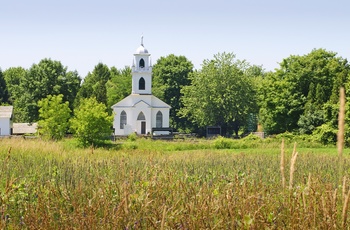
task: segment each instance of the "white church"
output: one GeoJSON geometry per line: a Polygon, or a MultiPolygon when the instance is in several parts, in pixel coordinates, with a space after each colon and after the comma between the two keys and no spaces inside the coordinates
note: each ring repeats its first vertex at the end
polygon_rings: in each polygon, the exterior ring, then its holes
{"type": "Polygon", "coordinates": [[[132,90],[130,95],[112,106],[114,114],[114,123],[113,121],[114,134],[118,136],[125,136],[134,133],[141,135],[152,134],[152,128],[169,128],[169,114],[170,106],[158,98],[152,95],[152,65],[150,59],[150,54],[143,44],[143,37],[142,37],[140,46],[135,52],[132,68],[132,90]]]}

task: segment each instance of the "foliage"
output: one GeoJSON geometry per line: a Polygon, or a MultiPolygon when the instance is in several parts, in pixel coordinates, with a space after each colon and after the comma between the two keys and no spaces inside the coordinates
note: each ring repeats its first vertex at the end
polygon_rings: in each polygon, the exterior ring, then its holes
{"type": "Polygon", "coordinates": [[[20,67],[14,68],[10,68],[5,71],[5,78],[8,85],[10,100],[14,107],[14,116],[15,122],[33,122],[38,120],[39,116],[39,112],[38,101],[39,101],[45,98],[49,95],[57,95],[62,94],[64,102],[68,102],[71,109],[73,108],[73,102],[80,85],[81,80],[77,72],[67,71],[67,67],[64,67],[61,62],[48,59],[43,59],[37,64],[33,64],[29,70],[26,70],[20,67]]]}
{"type": "Polygon", "coordinates": [[[75,137],[77,137],[80,143],[85,147],[91,145],[97,145],[103,140],[109,137],[112,133],[111,129],[113,117],[109,115],[106,111],[106,107],[104,104],[100,103],[94,98],[87,98],[80,101],[79,106],[74,112],[74,118],[71,119],[71,128],[73,132],[75,137]]]}
{"type": "Polygon", "coordinates": [[[1,69],[0,70],[0,105],[3,104],[7,103],[9,98],[8,92],[8,88],[6,84],[6,80],[5,82],[4,76],[1,69]]]}
{"type": "Polygon", "coordinates": [[[213,143],[215,149],[229,149],[231,148],[233,144],[233,140],[231,140],[231,139],[220,136],[216,138],[213,143]]]}
{"type": "Polygon", "coordinates": [[[138,138],[137,134],[136,133],[132,133],[130,134],[129,134],[127,139],[129,140],[127,141],[132,141],[133,142],[137,140],[138,138]]]}
{"type": "Polygon", "coordinates": [[[299,127],[302,133],[311,133],[322,124],[329,123],[335,124],[337,117],[333,115],[337,113],[338,109],[336,105],[338,101],[339,87],[344,85],[348,80],[350,71],[350,67],[346,59],[336,56],[336,53],[327,51],[323,49],[316,49],[306,55],[302,56],[292,55],[281,62],[280,67],[275,73],[268,74],[264,80],[260,95],[260,120],[264,127],[264,131],[270,134],[282,133],[287,131],[291,132],[298,131],[299,127]]]}
{"type": "Polygon", "coordinates": [[[107,81],[106,85],[107,93],[107,108],[109,109],[116,103],[120,101],[130,94],[131,90],[132,77],[131,74],[131,69],[130,67],[126,67],[123,69],[119,70],[114,67],[112,67],[110,71],[111,71],[111,78],[107,81]]]}
{"type": "Polygon", "coordinates": [[[59,140],[64,137],[69,127],[69,121],[71,110],[69,109],[69,105],[68,101],[63,102],[63,96],[61,93],[60,95],[54,96],[49,95],[48,97],[43,99],[38,102],[39,110],[39,123],[38,121],[40,135],[42,135],[47,138],[55,140],[59,140]]]}
{"type": "Polygon", "coordinates": [[[25,69],[21,67],[13,67],[4,71],[4,75],[6,82],[8,90],[9,96],[9,100],[10,104],[12,104],[14,108],[13,110],[14,116],[14,122],[25,121],[28,116],[27,112],[28,108],[27,104],[29,103],[29,99],[28,92],[22,87],[21,83],[26,76],[26,72],[27,73],[25,69]]]}
{"type": "Polygon", "coordinates": [[[301,115],[298,121],[299,131],[300,134],[311,134],[315,129],[323,124],[325,120],[324,115],[324,111],[322,110],[314,110],[313,113],[310,109],[309,111],[306,111],[304,115],[301,115]]]}
{"type": "MultiPolygon", "coordinates": [[[[280,160],[280,145],[275,148],[270,148],[263,145],[250,151],[246,149],[226,150],[211,150],[167,152],[162,148],[145,151],[141,149],[123,149],[119,151],[113,151],[102,149],[76,149],[65,146],[63,142],[44,142],[40,140],[2,139],[0,151],[0,191],[1,212],[0,229],[71,229],[77,226],[90,229],[163,229],[215,229],[302,229],[306,227],[312,229],[348,229],[350,222],[348,216],[344,215],[350,209],[347,205],[350,171],[346,170],[340,175],[346,177],[345,183],[338,183],[338,158],[335,148],[311,149],[297,149],[300,153],[297,160],[293,188],[283,188],[281,184],[280,160]]],[[[285,144],[285,174],[288,175],[293,144],[285,144]]],[[[350,157],[344,154],[344,169],[350,168],[350,157]]],[[[182,142],[176,145],[193,144],[182,142]]],[[[151,142],[159,145],[159,140],[151,142]]],[[[147,140],[139,139],[143,143],[147,140]]]]}
{"type": "Polygon", "coordinates": [[[107,105],[107,92],[106,85],[107,81],[111,79],[111,73],[109,67],[102,63],[98,63],[94,68],[94,70],[85,77],[80,89],[77,95],[77,98],[75,102],[75,107],[79,106],[79,101],[80,103],[81,99],[95,97],[98,102],[103,103],[106,107],[107,105]]]}
{"type": "Polygon", "coordinates": [[[204,61],[201,70],[194,72],[190,75],[191,85],[183,87],[182,91],[183,95],[182,100],[184,107],[180,110],[180,114],[194,122],[200,126],[217,125],[221,126],[224,134],[228,133],[230,130],[234,130],[237,136],[239,127],[245,125],[249,114],[257,111],[256,93],[250,78],[245,74],[245,70],[248,68],[248,64],[244,61],[235,60],[235,55],[232,53],[222,53],[214,56],[214,59],[204,61]]]}
{"type": "Polygon", "coordinates": [[[11,103],[14,103],[15,100],[20,97],[20,96],[25,90],[21,87],[21,83],[26,76],[26,71],[24,68],[20,67],[13,67],[8,69],[3,73],[6,81],[7,86],[10,98],[9,99],[11,103]]]}
{"type": "Polygon", "coordinates": [[[178,116],[178,113],[183,106],[183,105],[180,99],[183,95],[180,90],[185,86],[189,86],[191,82],[189,76],[189,74],[193,72],[193,64],[184,56],[178,56],[171,54],[165,57],[161,57],[153,67],[152,71],[153,73],[153,84],[152,93],[171,106],[170,113],[170,124],[174,129],[183,131],[190,130],[194,127],[186,118],[178,116]]]}
{"type": "Polygon", "coordinates": [[[321,143],[326,145],[329,144],[335,144],[337,140],[337,129],[333,128],[330,124],[322,124],[322,125],[316,128],[313,133],[313,139],[321,143]]]}

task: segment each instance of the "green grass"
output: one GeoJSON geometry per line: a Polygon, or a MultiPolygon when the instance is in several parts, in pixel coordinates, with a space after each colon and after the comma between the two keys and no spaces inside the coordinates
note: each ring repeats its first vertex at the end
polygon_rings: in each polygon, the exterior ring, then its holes
{"type": "MultiPolygon", "coordinates": [[[[294,175],[294,185],[292,189],[282,188],[280,168],[280,140],[262,140],[249,137],[244,140],[211,140],[199,139],[170,141],[153,141],[145,139],[125,140],[115,143],[107,143],[104,147],[80,149],[73,138],[58,142],[48,142],[37,140],[0,139],[0,229],[58,229],[188,229],[303,229],[307,228],[330,229],[337,229],[348,226],[348,218],[343,215],[346,194],[349,189],[349,183],[342,185],[339,181],[339,165],[335,147],[323,147],[315,143],[301,142],[294,175]]],[[[290,161],[294,140],[286,140],[285,175],[288,183],[290,161]]],[[[349,149],[344,150],[344,169],[341,176],[349,178],[350,170],[349,149]]]]}

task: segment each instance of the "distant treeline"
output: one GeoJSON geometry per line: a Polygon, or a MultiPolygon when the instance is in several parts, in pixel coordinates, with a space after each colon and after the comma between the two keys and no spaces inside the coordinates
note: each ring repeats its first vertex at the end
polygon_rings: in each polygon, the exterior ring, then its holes
{"type": "MultiPolygon", "coordinates": [[[[350,69],[348,61],[335,53],[321,49],[314,49],[308,54],[302,56],[292,55],[282,60],[279,67],[273,71],[266,72],[262,66],[250,65],[246,60],[238,60],[233,53],[219,53],[212,58],[203,61],[201,69],[195,70],[192,63],[185,56],[176,56],[172,54],[159,59],[153,67],[153,94],[172,106],[170,113],[171,125],[178,131],[189,132],[202,132],[207,125],[221,125],[224,136],[237,135],[257,130],[258,123],[267,134],[275,134],[287,132],[298,134],[312,134],[320,141],[324,143],[334,143],[336,139],[339,90],[340,86],[349,89],[350,69]]],[[[59,61],[44,59],[37,64],[33,64],[28,70],[21,67],[13,67],[0,72],[0,103],[14,105],[14,122],[34,122],[39,120],[39,111],[38,102],[50,95],[63,95],[63,102],[68,102],[72,115],[82,99],[94,97],[99,102],[104,104],[111,114],[111,106],[131,93],[131,70],[128,66],[123,69],[111,68],[102,63],[98,63],[93,70],[82,79],[76,71],[70,71],[59,61]]],[[[350,115],[348,111],[346,119],[350,120],[350,115]]],[[[347,132],[348,140],[350,132],[347,132]]]]}

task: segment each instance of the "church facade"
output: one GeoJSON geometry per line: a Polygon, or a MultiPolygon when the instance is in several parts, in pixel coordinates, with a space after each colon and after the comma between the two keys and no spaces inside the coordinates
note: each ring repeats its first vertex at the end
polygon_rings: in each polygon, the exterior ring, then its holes
{"type": "Polygon", "coordinates": [[[143,38],[141,38],[141,44],[134,55],[133,65],[132,66],[132,89],[130,95],[112,106],[114,114],[114,119],[113,126],[115,135],[124,136],[134,133],[141,135],[151,134],[153,128],[165,128],[169,127],[169,114],[170,106],[153,95],[152,94],[152,67],[148,50],[143,46],[143,38]]]}

